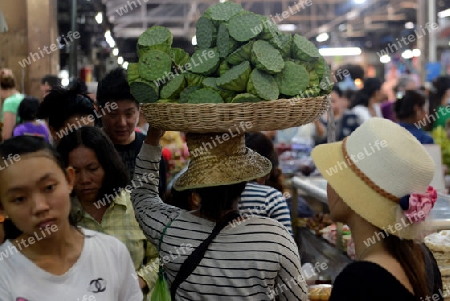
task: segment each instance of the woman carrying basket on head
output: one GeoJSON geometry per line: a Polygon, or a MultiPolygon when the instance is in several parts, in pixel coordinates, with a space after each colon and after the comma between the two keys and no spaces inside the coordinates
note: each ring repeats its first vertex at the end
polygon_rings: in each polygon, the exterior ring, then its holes
{"type": "MultiPolygon", "coordinates": [[[[302,274],[298,249],[292,237],[284,226],[272,219],[255,216],[240,217],[238,209],[238,199],[245,187],[247,181],[264,176],[270,172],[271,164],[269,160],[245,147],[244,135],[240,134],[200,155],[192,159],[187,170],[174,184],[174,188],[181,191],[190,190],[201,205],[199,210],[189,212],[163,203],[158,194],[158,168],[161,155],[160,138],[164,132],[150,127],[147,137],[136,162],[135,183],[142,183],[132,193],[132,200],[138,221],[148,239],[154,244],[160,244],[160,255],[172,294],[172,300],[290,300],[308,300],[307,287],[302,274]],[[141,181],[143,175],[150,181],[141,181]]],[[[203,142],[211,141],[208,134],[187,134],[187,143],[191,151],[202,146],[203,142]]]]}

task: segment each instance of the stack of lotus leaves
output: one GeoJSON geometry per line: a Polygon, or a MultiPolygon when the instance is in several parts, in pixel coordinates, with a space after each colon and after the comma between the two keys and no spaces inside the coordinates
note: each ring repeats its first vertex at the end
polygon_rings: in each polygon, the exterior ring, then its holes
{"type": "Polygon", "coordinates": [[[232,2],[224,2],[209,7],[196,23],[197,48],[191,56],[181,48],[172,48],[173,37],[169,29],[161,26],[155,26],[148,29],[138,38],[137,49],[140,62],[128,64],[128,81],[133,95],[140,103],[179,103],[183,104],[212,103],[233,103],[254,102],[296,98],[313,97],[328,95],[332,89],[330,68],[313,43],[299,34],[290,35],[279,31],[277,26],[267,17],[244,10],[240,5],[232,2]]]}

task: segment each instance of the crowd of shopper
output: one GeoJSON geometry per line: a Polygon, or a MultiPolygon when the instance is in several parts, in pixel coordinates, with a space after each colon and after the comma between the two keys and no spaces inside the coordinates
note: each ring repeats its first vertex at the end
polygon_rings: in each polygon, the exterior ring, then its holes
{"type": "MultiPolygon", "coordinates": [[[[407,202],[411,195],[435,200],[434,190],[429,186],[434,174],[434,163],[421,144],[433,144],[439,130],[450,129],[450,115],[441,113],[450,105],[450,78],[441,77],[434,81],[427,91],[418,90],[411,79],[403,76],[395,90],[396,99],[388,100],[378,79],[368,78],[354,94],[335,85],[331,93],[331,110],[337,143],[327,143],[330,116],[326,115],[305,126],[277,132],[239,134],[202,155],[190,157],[185,167],[167,183],[170,167],[169,160],[176,149],[163,150],[164,131],[148,126],[138,101],[130,92],[125,69],[117,68],[100,80],[95,95],[79,80],[64,89],[56,76],[46,75],[41,82],[42,99],[19,93],[14,75],[7,69],[0,70],[2,139],[0,146],[0,226],[0,300],[60,300],[75,296],[80,300],[94,296],[96,300],[151,300],[154,288],[162,278],[167,279],[173,300],[308,300],[308,290],[299,251],[294,239],[290,210],[293,202],[285,191],[276,144],[306,141],[318,146],[311,152],[314,163],[328,182],[329,205],[333,220],[346,223],[351,227],[358,261],[348,266],[336,280],[330,300],[420,300],[443,288],[433,254],[414,240],[421,230],[414,225],[403,232],[386,230],[400,218],[409,217],[412,209],[407,202]],[[349,161],[348,152],[354,153],[376,139],[387,142],[386,151],[375,153],[362,166],[349,161]],[[345,160],[349,168],[333,178],[324,171],[345,160]],[[386,239],[369,246],[364,241],[376,231],[391,235],[386,239]],[[380,285],[388,287],[391,291],[379,290],[380,285]]],[[[187,133],[177,138],[192,150],[211,140],[208,134],[187,133]]],[[[306,202],[300,199],[301,211],[310,210],[306,202]]],[[[444,148],[440,135],[437,141],[444,148]]]]}

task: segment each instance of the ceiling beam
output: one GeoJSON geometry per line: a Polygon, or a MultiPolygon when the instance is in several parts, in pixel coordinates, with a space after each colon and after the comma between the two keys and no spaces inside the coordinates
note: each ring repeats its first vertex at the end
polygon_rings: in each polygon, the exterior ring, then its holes
{"type": "MultiPolygon", "coordinates": [[[[118,30],[114,30],[114,37],[119,38],[136,38],[140,36],[140,35],[146,30],[140,27],[135,27],[133,28],[125,28],[118,30]]],[[[174,38],[175,37],[185,37],[190,39],[194,34],[195,36],[195,27],[194,29],[190,29],[187,31],[181,28],[168,28],[171,32],[174,38]]]]}
{"type": "MultiPolygon", "coordinates": [[[[340,16],[329,22],[324,25],[327,28],[333,28],[339,25],[340,24],[348,21],[348,17],[347,17],[349,13],[340,16]]],[[[360,5],[359,7],[352,10],[353,15],[358,16],[360,16],[363,11],[373,5],[376,1],[377,0],[367,0],[365,3],[360,5]]],[[[314,37],[318,34],[319,34],[321,29],[317,27],[306,33],[305,34],[305,38],[310,38],[314,37]]]]}

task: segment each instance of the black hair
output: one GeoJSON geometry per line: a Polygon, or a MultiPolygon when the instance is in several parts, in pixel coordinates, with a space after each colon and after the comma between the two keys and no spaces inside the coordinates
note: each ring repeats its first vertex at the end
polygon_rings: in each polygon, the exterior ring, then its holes
{"type": "Polygon", "coordinates": [[[421,92],[413,90],[407,90],[401,98],[397,99],[394,105],[394,108],[397,119],[402,120],[415,116],[415,107],[417,106],[422,109],[426,101],[425,96],[421,92]]]}
{"type": "Polygon", "coordinates": [[[78,91],[79,94],[88,94],[88,90],[87,86],[85,82],[78,78],[74,78],[69,84],[68,89],[71,90],[78,91]]]}
{"type": "Polygon", "coordinates": [[[131,93],[130,91],[130,87],[127,80],[127,74],[125,69],[120,67],[113,70],[109,73],[98,84],[96,98],[97,102],[100,107],[104,107],[108,101],[113,101],[130,100],[135,102],[137,107],[139,108],[139,103],[131,93]]]}
{"type": "Polygon", "coordinates": [[[272,164],[272,168],[265,182],[265,184],[274,188],[280,191],[283,191],[282,174],[281,170],[279,168],[279,162],[278,155],[275,149],[273,142],[264,134],[260,132],[254,132],[252,133],[245,133],[245,140],[246,146],[259,154],[264,157],[270,160],[272,164]]]}
{"type": "Polygon", "coordinates": [[[368,107],[370,98],[378,91],[382,89],[381,88],[382,84],[380,80],[376,78],[369,78],[365,79],[363,88],[356,93],[353,98],[351,107],[353,108],[354,107],[360,105],[367,107],[368,107]]]}
{"type": "Polygon", "coordinates": [[[6,90],[10,90],[16,88],[16,82],[15,77],[11,74],[0,74],[0,88],[6,90]]]}
{"type": "Polygon", "coordinates": [[[344,96],[343,92],[339,87],[337,84],[335,84],[332,89],[332,93],[333,91],[337,94],[338,94],[339,97],[343,97],[344,96]]]}
{"type": "MultiPolygon", "coordinates": [[[[45,139],[41,137],[24,135],[22,136],[17,136],[3,141],[0,145],[0,156],[5,157],[10,154],[19,155],[23,155],[37,152],[42,151],[48,152],[57,164],[60,169],[66,174],[66,166],[60,155],[58,153],[45,139]]],[[[5,233],[5,239],[15,239],[23,233],[13,224],[13,222],[9,219],[5,219],[4,225],[5,233]]],[[[68,216],[69,222],[72,226],[77,226],[77,220],[72,213],[68,216]]]]}
{"type": "Polygon", "coordinates": [[[272,164],[272,168],[275,168],[279,166],[278,156],[275,150],[273,142],[264,134],[261,132],[253,132],[251,133],[245,133],[245,142],[246,146],[254,151],[270,160],[272,164]]]}
{"type": "Polygon", "coordinates": [[[47,84],[53,89],[61,86],[61,81],[57,76],[48,74],[41,79],[41,83],[42,85],[47,84]]]}
{"type": "MultiPolygon", "coordinates": [[[[412,240],[402,239],[394,235],[388,235],[384,230],[384,244],[388,252],[398,261],[409,281],[412,287],[417,300],[425,300],[425,297],[431,295],[435,291],[442,288],[442,282],[438,283],[434,283],[434,288],[431,292],[427,285],[427,279],[432,275],[427,274],[426,264],[423,256],[427,256],[419,244],[412,240]]],[[[429,252],[429,256],[433,257],[433,255],[429,252]]]]}
{"type": "Polygon", "coordinates": [[[349,100],[350,101],[351,101],[356,93],[356,91],[351,89],[348,89],[343,92],[343,97],[349,100]]]}
{"type": "Polygon", "coordinates": [[[200,213],[204,216],[215,221],[219,221],[225,212],[231,210],[235,201],[241,196],[246,186],[246,182],[243,182],[235,184],[216,186],[178,191],[172,188],[170,200],[169,204],[189,211],[194,209],[190,207],[189,200],[192,193],[196,193],[201,197],[200,213]]]}
{"type": "Polygon", "coordinates": [[[39,107],[38,113],[37,117],[41,119],[47,119],[49,126],[53,128],[55,131],[59,131],[72,116],[87,116],[92,115],[95,121],[95,123],[98,127],[100,121],[95,111],[94,101],[88,96],[84,94],[80,94],[78,90],[71,90],[60,88],[58,88],[51,91],[44,99],[39,107]]]}
{"type": "Polygon", "coordinates": [[[37,98],[29,96],[26,96],[21,102],[18,108],[18,115],[20,119],[20,122],[24,122],[33,121],[37,119],[37,115],[40,104],[39,100],[37,98]]]}
{"type": "Polygon", "coordinates": [[[185,190],[179,191],[175,189],[172,187],[170,191],[170,192],[166,198],[166,202],[171,205],[179,208],[182,209],[189,211],[193,210],[194,209],[190,207],[189,201],[190,195],[191,197],[192,191],[190,190],[185,190]]]}
{"type": "Polygon", "coordinates": [[[104,134],[101,129],[94,127],[82,127],[72,132],[62,138],[57,147],[57,149],[66,165],[68,165],[70,152],[79,147],[83,146],[92,150],[96,155],[99,162],[103,169],[105,174],[102,186],[98,197],[112,194],[125,188],[129,181],[129,173],[109,137],[104,134]]]}
{"type": "Polygon", "coordinates": [[[243,182],[235,184],[216,186],[211,187],[199,188],[192,191],[198,194],[201,199],[200,213],[206,217],[214,220],[219,221],[225,212],[231,210],[235,201],[240,197],[246,186],[246,182],[243,182]]]}

